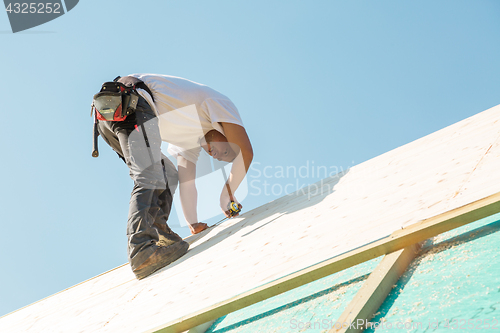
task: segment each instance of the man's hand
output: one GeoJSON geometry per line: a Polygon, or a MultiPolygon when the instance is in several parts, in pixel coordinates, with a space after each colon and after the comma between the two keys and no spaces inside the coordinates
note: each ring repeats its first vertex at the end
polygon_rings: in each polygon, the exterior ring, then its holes
{"type": "Polygon", "coordinates": [[[192,224],[188,224],[189,227],[192,234],[195,234],[200,233],[200,232],[209,228],[207,224],[205,223],[196,223],[192,224]]]}
{"type": "Polygon", "coordinates": [[[232,200],[233,201],[238,205],[238,206],[240,210],[242,209],[242,205],[240,204],[234,196],[229,196],[227,190],[224,189],[221,195],[220,200],[220,206],[225,216],[229,218],[230,217],[234,217],[239,216],[239,213],[235,214],[236,215],[231,215],[231,212],[229,208],[232,200]]]}

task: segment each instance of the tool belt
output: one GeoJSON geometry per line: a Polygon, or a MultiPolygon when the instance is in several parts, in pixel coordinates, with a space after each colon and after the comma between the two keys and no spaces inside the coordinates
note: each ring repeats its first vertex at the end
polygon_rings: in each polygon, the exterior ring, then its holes
{"type": "Polygon", "coordinates": [[[123,78],[117,77],[113,82],[105,82],[102,86],[100,92],[94,95],[92,106],[92,111],[95,110],[96,112],[97,119],[103,121],[124,121],[127,116],[135,112],[139,98],[139,95],[136,90],[138,88],[144,89],[152,96],[151,92],[144,82],[137,78],[128,76],[123,78]]]}
{"type": "Polygon", "coordinates": [[[92,156],[96,157],[99,155],[97,145],[97,138],[99,134],[97,126],[97,121],[123,121],[131,114],[135,112],[139,99],[139,95],[136,89],[144,89],[151,97],[155,101],[151,91],[143,81],[137,78],[130,76],[122,77],[118,76],[111,82],[105,82],[102,86],[100,92],[94,95],[91,107],[91,116],[94,116],[94,146],[92,156]]]}
{"type": "Polygon", "coordinates": [[[115,82],[105,82],[102,86],[101,91],[94,96],[92,106],[96,113],[97,119],[103,121],[121,121],[125,120],[127,116],[131,114],[135,111],[139,97],[135,89],[127,87],[121,83],[115,82]]]}

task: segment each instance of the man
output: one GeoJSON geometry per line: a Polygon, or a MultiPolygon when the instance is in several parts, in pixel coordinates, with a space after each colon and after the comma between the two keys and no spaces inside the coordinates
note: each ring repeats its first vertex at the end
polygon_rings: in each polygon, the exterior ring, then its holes
{"type": "Polygon", "coordinates": [[[170,229],[166,223],[172,204],[172,197],[177,181],[174,165],[160,152],[161,141],[169,142],[169,152],[177,158],[180,198],[186,220],[193,235],[209,227],[197,220],[197,193],[195,185],[197,159],[202,148],[215,159],[233,163],[230,175],[221,188],[220,207],[226,216],[231,216],[228,208],[231,201],[237,202],[234,193],[243,179],[253,158],[252,147],[236,107],[227,97],[204,85],[173,76],[148,74],[134,74],[129,76],[115,79],[116,83],[105,83],[100,93],[94,96],[97,129],[103,138],[127,164],[135,186],[131,196],[127,230],[129,262],[136,277],[141,279],[176,260],[187,252],[188,244],[170,229]]]}

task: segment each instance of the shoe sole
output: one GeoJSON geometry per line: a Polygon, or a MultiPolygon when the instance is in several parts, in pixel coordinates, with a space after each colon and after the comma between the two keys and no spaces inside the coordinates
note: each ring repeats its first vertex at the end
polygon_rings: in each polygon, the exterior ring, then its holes
{"type": "Polygon", "coordinates": [[[172,248],[172,251],[165,261],[162,261],[139,270],[133,272],[138,280],[144,279],[146,277],[175,261],[181,257],[186,254],[190,244],[184,241],[179,241],[169,246],[168,248],[172,248]]]}

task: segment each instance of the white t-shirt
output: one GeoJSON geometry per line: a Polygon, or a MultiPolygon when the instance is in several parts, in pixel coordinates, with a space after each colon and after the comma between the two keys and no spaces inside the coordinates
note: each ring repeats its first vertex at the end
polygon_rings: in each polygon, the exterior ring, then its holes
{"type": "Polygon", "coordinates": [[[215,129],[224,135],[223,129],[219,122],[232,123],[243,126],[242,120],[236,107],[229,98],[208,86],[185,79],[173,76],[153,74],[133,74],[129,75],[138,78],[147,84],[153,95],[154,103],[144,90],[138,89],[139,93],[153,106],[155,112],[159,119],[159,124],[162,140],[169,143],[168,152],[174,156],[181,155],[191,162],[196,163],[201,149],[201,140],[208,131],[215,129]]]}

